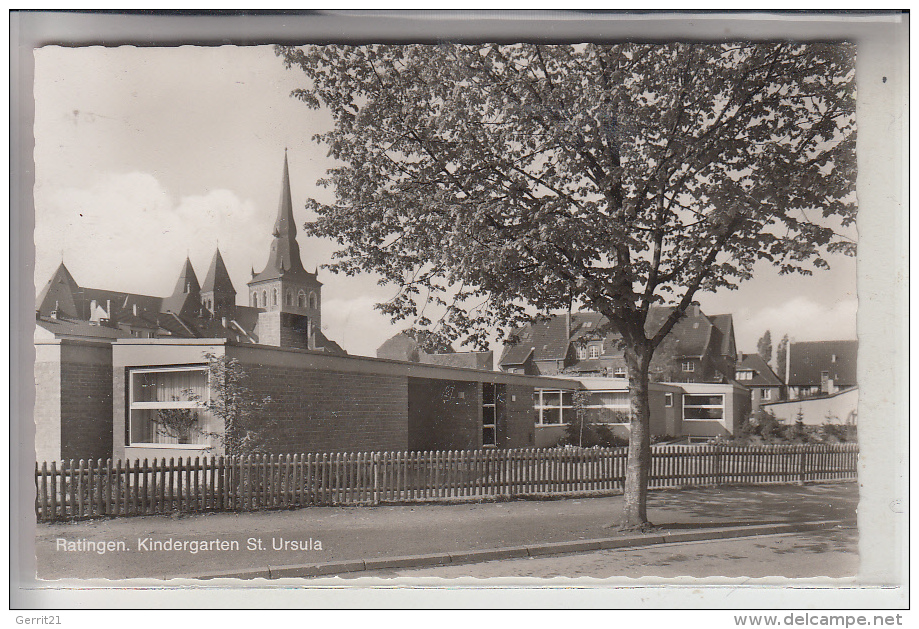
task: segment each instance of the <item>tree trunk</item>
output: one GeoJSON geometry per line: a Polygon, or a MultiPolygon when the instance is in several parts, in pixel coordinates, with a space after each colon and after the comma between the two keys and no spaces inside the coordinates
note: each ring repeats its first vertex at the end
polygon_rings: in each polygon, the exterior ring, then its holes
{"type": "Polygon", "coordinates": [[[647,494],[651,463],[650,433],[649,377],[651,350],[641,349],[636,355],[626,356],[629,367],[629,381],[631,414],[627,466],[624,490],[624,505],[620,528],[625,530],[646,529],[651,526],[647,517],[647,494]]]}

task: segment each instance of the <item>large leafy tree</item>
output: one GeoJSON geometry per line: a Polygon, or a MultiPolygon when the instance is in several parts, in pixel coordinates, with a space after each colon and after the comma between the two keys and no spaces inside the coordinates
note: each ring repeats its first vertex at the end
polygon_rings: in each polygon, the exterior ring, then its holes
{"type": "Polygon", "coordinates": [[[504,338],[527,317],[580,304],[603,313],[621,337],[629,370],[632,415],[623,527],[647,526],[646,498],[650,459],[648,375],[651,358],[698,292],[733,286],[751,276],[755,262],[768,259],[783,273],[808,273],[827,264],[827,252],[853,253],[854,244],[842,234],[854,220],[854,48],[836,43],[738,43],[593,45],[397,45],[277,47],[286,65],[304,71],[306,81],[293,95],[310,108],[328,110],[335,127],[315,137],[339,163],[323,182],[335,190],[334,203],[308,202],[318,218],[306,228],[313,235],[335,238],[342,246],[331,269],[348,274],[372,271],[400,289],[394,299],[380,306],[391,315],[482,347],[494,328],[504,338]],[[671,306],[668,315],[649,327],[649,310],[656,304],[671,306]],[[438,308],[443,317],[436,321],[427,314],[438,308]]]}

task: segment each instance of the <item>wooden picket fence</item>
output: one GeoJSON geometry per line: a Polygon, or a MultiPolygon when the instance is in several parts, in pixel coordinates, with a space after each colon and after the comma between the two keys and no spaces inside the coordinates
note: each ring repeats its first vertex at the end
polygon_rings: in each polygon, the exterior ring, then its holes
{"type": "MultiPolygon", "coordinates": [[[[71,461],[36,464],[36,513],[39,521],[108,516],[134,516],[184,512],[239,511],[326,505],[371,505],[457,498],[516,497],[622,491],[626,467],[627,448],[601,449],[555,448],[537,449],[424,452],[395,452],[252,456],[236,458],[214,457],[142,461],[71,461]]],[[[793,483],[856,478],[858,447],[854,444],[831,445],[727,446],[653,446],[650,486],[655,488],[733,484],[793,483]]]]}

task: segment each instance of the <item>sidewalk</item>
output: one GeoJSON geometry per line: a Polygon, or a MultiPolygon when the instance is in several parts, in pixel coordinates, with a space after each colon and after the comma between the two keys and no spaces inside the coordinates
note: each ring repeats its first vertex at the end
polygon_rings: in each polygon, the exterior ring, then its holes
{"type": "MultiPolygon", "coordinates": [[[[362,562],[403,556],[461,554],[478,551],[622,537],[611,525],[618,519],[623,497],[614,497],[451,505],[411,505],[368,507],[316,507],[290,511],[202,515],[179,517],[155,516],[37,525],[36,552],[39,579],[87,578],[160,578],[227,573],[268,574],[268,566],[273,567],[272,576],[284,575],[277,567],[334,562],[362,562]],[[103,554],[98,553],[100,541],[109,545],[103,554]]],[[[859,488],[855,482],[799,486],[792,485],[652,491],[649,498],[649,518],[658,528],[651,537],[724,527],[825,522],[841,522],[854,527],[859,488]]],[[[767,526],[750,532],[767,532],[767,526]]]]}

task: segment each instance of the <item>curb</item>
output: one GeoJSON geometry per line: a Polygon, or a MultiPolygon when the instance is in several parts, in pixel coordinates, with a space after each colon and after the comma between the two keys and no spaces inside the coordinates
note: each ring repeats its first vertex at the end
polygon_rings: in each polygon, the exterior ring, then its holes
{"type": "Polygon", "coordinates": [[[557,542],[490,549],[337,561],[329,562],[279,566],[269,566],[246,570],[231,570],[211,572],[202,574],[167,577],[173,579],[262,579],[307,578],[377,570],[415,568],[457,564],[468,564],[499,560],[560,554],[571,554],[609,549],[639,548],[657,545],[802,532],[836,527],[845,524],[841,521],[817,521],[811,522],[722,527],[680,532],[672,532],[656,535],[635,535],[588,540],[557,542]]]}

